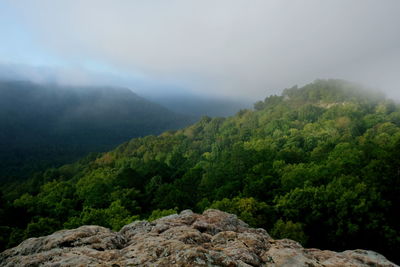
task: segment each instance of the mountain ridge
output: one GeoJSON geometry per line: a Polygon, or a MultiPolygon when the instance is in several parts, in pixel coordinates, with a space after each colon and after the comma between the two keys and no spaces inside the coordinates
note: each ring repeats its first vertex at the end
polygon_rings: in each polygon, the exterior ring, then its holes
{"type": "Polygon", "coordinates": [[[55,84],[37,84],[26,81],[1,81],[0,86],[0,123],[2,127],[0,134],[0,151],[2,175],[6,175],[8,169],[10,177],[22,175],[23,170],[27,175],[29,166],[34,166],[30,173],[44,169],[34,167],[35,160],[38,165],[48,166],[64,164],[76,160],[90,152],[99,152],[106,151],[131,138],[151,134],[157,134],[169,129],[178,128],[188,124],[192,119],[184,115],[177,114],[160,105],[151,102],[139,96],[127,88],[113,87],[82,87],[62,86],[55,84]]]}
{"type": "Polygon", "coordinates": [[[133,139],[110,151],[89,159],[44,172],[17,190],[3,190],[4,211],[11,216],[3,221],[5,246],[10,247],[29,237],[52,233],[57,229],[72,228],[87,224],[101,225],[116,230],[135,218],[146,219],[160,214],[164,215],[190,208],[197,212],[213,208],[236,214],[253,227],[264,227],[273,237],[294,239],[305,246],[334,250],[362,248],[379,252],[394,261],[398,260],[400,221],[395,215],[399,204],[400,177],[398,172],[400,144],[400,106],[392,101],[351,89],[356,85],[338,80],[320,80],[300,88],[290,88],[285,91],[291,97],[271,96],[255,105],[255,110],[241,110],[234,116],[226,118],[203,117],[199,122],[180,130],[164,132],[158,136],[149,136],[133,139]],[[24,221],[18,221],[18,226],[13,226],[12,210],[24,215],[24,221]],[[319,107],[323,103],[344,103],[319,107]]]}

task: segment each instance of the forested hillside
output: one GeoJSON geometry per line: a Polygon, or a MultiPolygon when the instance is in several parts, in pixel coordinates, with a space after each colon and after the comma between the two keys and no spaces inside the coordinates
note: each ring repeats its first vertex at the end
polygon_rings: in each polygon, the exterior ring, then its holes
{"type": "Polygon", "coordinates": [[[102,152],[107,151],[132,138],[153,134],[158,134],[166,130],[179,128],[189,124],[192,120],[188,117],[174,113],[163,107],[138,96],[130,90],[125,88],[103,87],[68,87],[51,84],[45,85],[22,81],[1,81],[0,86],[0,181],[25,178],[35,171],[42,170],[52,166],[57,166],[77,160],[90,152],[102,152]]]}
{"type": "Polygon", "coordinates": [[[160,135],[134,139],[121,145],[112,151],[38,174],[23,185],[3,187],[1,203],[2,248],[12,246],[28,237],[48,234],[58,229],[75,227],[85,224],[96,224],[116,229],[133,220],[143,218],[153,219],[172,212],[189,208],[199,212],[209,207],[234,213],[251,225],[265,228],[275,238],[286,237],[300,241],[305,246],[339,250],[359,248],[376,250],[395,262],[400,260],[397,252],[400,248],[400,218],[398,214],[400,203],[400,106],[382,96],[368,92],[351,83],[338,80],[318,80],[301,88],[294,87],[283,91],[282,96],[271,96],[254,104],[254,110],[241,110],[235,116],[227,118],[203,118],[197,123],[182,130],[165,132],[160,135]]]}

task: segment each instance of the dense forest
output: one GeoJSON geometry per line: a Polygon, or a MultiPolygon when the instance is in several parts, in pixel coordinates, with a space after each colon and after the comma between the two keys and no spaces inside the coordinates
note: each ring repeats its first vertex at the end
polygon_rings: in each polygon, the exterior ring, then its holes
{"type": "Polygon", "coordinates": [[[20,179],[29,177],[33,172],[75,161],[91,152],[105,152],[134,137],[139,137],[151,134],[158,134],[166,130],[179,128],[194,122],[193,118],[175,113],[157,104],[151,102],[137,95],[127,88],[105,87],[75,87],[61,86],[54,84],[37,84],[25,81],[0,81],[0,181],[20,179]]]}
{"type": "Polygon", "coordinates": [[[274,95],[256,103],[253,110],[241,110],[234,116],[226,118],[204,118],[185,129],[164,132],[160,135],[133,139],[106,153],[93,154],[75,163],[38,173],[25,182],[5,184],[2,188],[1,203],[1,249],[12,246],[29,237],[44,235],[63,228],[71,228],[86,224],[102,225],[117,230],[123,225],[137,219],[152,219],[184,209],[192,209],[199,212],[207,208],[216,208],[236,214],[252,226],[263,227],[275,238],[287,237],[301,242],[304,246],[338,250],[361,248],[378,251],[392,260],[399,262],[400,236],[400,218],[398,214],[400,203],[400,105],[350,83],[339,80],[318,80],[301,88],[285,89],[280,96],[274,95]]]}

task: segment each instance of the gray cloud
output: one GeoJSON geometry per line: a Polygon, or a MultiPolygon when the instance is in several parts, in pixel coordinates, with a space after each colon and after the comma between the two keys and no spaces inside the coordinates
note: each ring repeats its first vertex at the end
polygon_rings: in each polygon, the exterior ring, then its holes
{"type": "Polygon", "coordinates": [[[400,15],[400,1],[396,0],[308,0],[301,1],[277,0],[273,1],[255,0],[212,0],[190,1],[185,0],[153,1],[128,1],[76,0],[64,1],[39,0],[31,1],[12,2],[24,24],[33,32],[37,42],[53,53],[79,65],[82,60],[103,62],[125,72],[134,74],[141,73],[160,83],[174,84],[199,92],[240,97],[261,98],[277,89],[308,82],[318,78],[344,78],[386,89],[390,95],[399,95],[396,90],[400,89],[400,15]]]}

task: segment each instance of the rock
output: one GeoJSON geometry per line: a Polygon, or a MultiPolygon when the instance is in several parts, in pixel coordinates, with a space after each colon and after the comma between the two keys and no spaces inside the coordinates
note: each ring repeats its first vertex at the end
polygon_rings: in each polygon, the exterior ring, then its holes
{"type": "Polygon", "coordinates": [[[59,231],[49,236],[27,239],[18,246],[0,253],[0,265],[9,267],[14,266],[46,266],[50,267],[85,266],[109,266],[113,267],[134,266],[225,266],[229,267],[240,266],[304,266],[308,267],[363,266],[391,267],[396,265],[390,262],[381,255],[372,251],[358,250],[340,252],[326,251],[315,249],[305,249],[298,243],[289,239],[277,240],[272,239],[265,230],[250,228],[234,215],[216,210],[207,210],[202,215],[186,210],[180,213],[161,218],[153,222],[137,221],[123,227],[118,233],[99,226],[83,226],[76,229],[59,231]]]}

